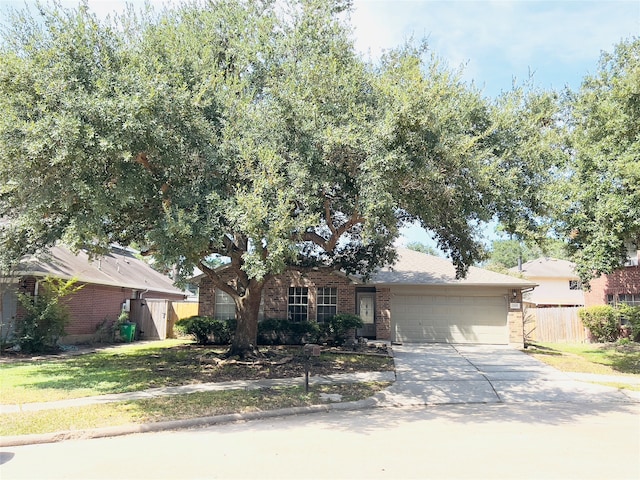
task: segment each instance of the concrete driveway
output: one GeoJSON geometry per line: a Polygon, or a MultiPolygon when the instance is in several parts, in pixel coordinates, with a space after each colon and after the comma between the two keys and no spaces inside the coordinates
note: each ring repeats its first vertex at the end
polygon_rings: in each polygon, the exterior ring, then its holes
{"type": "Polygon", "coordinates": [[[383,404],[396,406],[442,404],[509,403],[528,402],[597,403],[630,403],[639,401],[637,393],[575,380],[568,374],[559,371],[516,349],[506,346],[498,346],[447,344],[407,344],[394,347],[397,381],[380,396],[383,404]]]}

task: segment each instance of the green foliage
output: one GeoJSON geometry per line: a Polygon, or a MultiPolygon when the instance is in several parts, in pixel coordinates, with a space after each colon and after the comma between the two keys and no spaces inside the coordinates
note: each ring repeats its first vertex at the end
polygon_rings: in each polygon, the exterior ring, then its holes
{"type": "Polygon", "coordinates": [[[68,309],[62,301],[63,298],[80,290],[84,285],[78,286],[75,279],[66,280],[53,277],[46,277],[40,284],[40,289],[37,296],[32,296],[22,293],[18,294],[18,299],[26,314],[17,324],[16,341],[23,351],[31,353],[50,351],[57,348],[58,339],[65,334],[65,327],[69,320],[69,314],[68,309]]]}
{"type": "Polygon", "coordinates": [[[318,323],[308,321],[298,322],[293,322],[287,319],[265,319],[258,323],[258,343],[265,345],[290,345],[306,343],[310,338],[314,338],[318,332],[318,323]]]}
{"type": "Polygon", "coordinates": [[[346,341],[348,332],[364,326],[362,319],[359,316],[352,314],[341,313],[331,317],[328,321],[321,325],[321,330],[322,340],[334,345],[342,345],[346,341]]]}
{"type": "Polygon", "coordinates": [[[640,102],[638,87],[640,83],[640,38],[632,38],[618,44],[612,53],[603,53],[596,73],[585,78],[579,92],[569,92],[566,99],[568,143],[572,154],[566,177],[565,194],[566,199],[565,208],[559,217],[559,227],[569,239],[578,267],[578,272],[584,284],[603,273],[610,273],[625,263],[627,252],[624,242],[640,243],[640,102]]]}
{"type": "Polygon", "coordinates": [[[436,249],[428,245],[418,242],[411,242],[406,245],[408,249],[419,252],[434,256],[440,256],[436,249]]]}
{"type": "Polygon", "coordinates": [[[235,326],[235,320],[220,320],[204,316],[192,316],[178,321],[175,325],[177,332],[183,335],[191,335],[195,338],[197,343],[202,345],[209,344],[225,345],[230,343],[232,339],[235,326]]]}
{"type": "Polygon", "coordinates": [[[613,342],[619,337],[619,316],[618,312],[614,307],[607,305],[599,305],[590,307],[582,308],[577,312],[584,326],[589,329],[591,337],[597,342],[613,342]]]}
{"type": "Polygon", "coordinates": [[[640,306],[631,306],[624,304],[617,307],[619,312],[621,322],[630,325],[630,335],[632,340],[636,342],[640,341],[640,306]]]}
{"type": "Polygon", "coordinates": [[[493,240],[487,263],[484,268],[504,273],[510,268],[517,266],[520,257],[523,263],[542,257],[546,257],[569,260],[569,256],[566,245],[563,241],[550,238],[544,238],[539,243],[531,242],[526,242],[513,239],[509,240],[493,240]]]}
{"type": "Polygon", "coordinates": [[[14,244],[31,251],[63,239],[73,247],[100,250],[114,242],[139,245],[153,253],[159,266],[177,265],[178,275],[189,276],[196,265],[237,302],[240,322],[233,350],[250,349],[257,339],[247,337],[257,322],[258,309],[245,299],[258,296],[269,278],[295,266],[321,266],[366,276],[394,258],[394,241],[405,222],[416,222],[432,232],[440,249],[450,254],[460,277],[485,254],[478,237],[479,223],[497,217],[514,233],[539,228],[538,220],[552,202],[543,195],[555,158],[548,146],[554,143],[552,95],[526,94],[520,89],[492,106],[473,85],[465,84],[460,71],[451,71],[423,45],[408,45],[389,51],[377,65],[370,64],[357,53],[341,0],[284,0],[280,2],[223,1],[191,2],[157,12],[150,9],[100,20],[83,4],[76,9],[42,6],[34,19],[27,12],[10,15],[3,30],[0,72],[0,209],[11,221],[12,235],[0,232],[0,250],[14,244]],[[206,263],[214,255],[227,257],[234,280],[226,284],[206,263]]]}

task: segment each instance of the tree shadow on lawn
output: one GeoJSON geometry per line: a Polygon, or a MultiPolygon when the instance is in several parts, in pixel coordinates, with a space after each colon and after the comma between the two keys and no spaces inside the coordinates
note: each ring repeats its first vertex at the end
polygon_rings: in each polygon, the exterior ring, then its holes
{"type": "MultiPolygon", "coordinates": [[[[64,392],[63,398],[138,391],[150,388],[225,381],[301,377],[305,372],[305,360],[301,353],[303,347],[268,348],[267,361],[258,363],[247,363],[231,361],[220,361],[226,347],[216,348],[194,345],[180,345],[132,352],[100,352],[37,363],[21,362],[5,364],[5,369],[28,367],[19,375],[26,380],[18,386],[26,390],[48,390],[64,392]],[[280,363],[284,359],[288,361],[280,363]]],[[[346,355],[324,354],[319,358],[314,358],[310,366],[313,375],[324,375],[376,369],[376,363],[370,359],[360,362],[351,362],[346,355]]],[[[379,369],[386,370],[394,367],[391,359],[387,366],[381,359],[379,369]]]]}
{"type": "Polygon", "coordinates": [[[599,347],[597,351],[594,355],[598,355],[605,354],[610,363],[600,362],[596,359],[592,359],[594,362],[609,366],[620,373],[640,375],[640,344],[636,343],[625,344],[627,345],[613,344],[605,344],[599,347]]]}

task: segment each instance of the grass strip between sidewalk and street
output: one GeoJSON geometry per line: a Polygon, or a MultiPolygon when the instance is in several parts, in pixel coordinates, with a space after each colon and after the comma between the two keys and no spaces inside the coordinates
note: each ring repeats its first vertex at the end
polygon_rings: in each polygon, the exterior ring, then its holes
{"type": "Polygon", "coordinates": [[[0,436],[10,436],[80,430],[130,424],[138,424],[187,419],[227,414],[265,411],[293,407],[301,407],[328,403],[320,394],[340,395],[341,402],[363,400],[391,385],[385,382],[361,382],[363,383],[323,385],[314,386],[307,394],[302,386],[269,388],[254,390],[236,390],[196,393],[147,399],[33,412],[24,412],[0,415],[0,436]]]}

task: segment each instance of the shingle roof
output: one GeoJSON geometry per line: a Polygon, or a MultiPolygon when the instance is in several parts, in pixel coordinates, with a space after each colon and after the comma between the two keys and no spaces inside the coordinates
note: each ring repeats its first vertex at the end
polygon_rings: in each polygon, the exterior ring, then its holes
{"type": "MultiPolygon", "coordinates": [[[[523,264],[521,273],[528,278],[558,278],[577,279],[579,278],[575,271],[576,264],[570,261],[551,258],[546,258],[542,257],[525,263],[523,264]]],[[[516,267],[509,270],[513,272],[518,272],[518,268],[516,267]]]]}
{"type": "Polygon", "coordinates": [[[397,248],[398,258],[394,266],[382,268],[373,275],[368,283],[377,284],[433,285],[490,286],[518,287],[523,288],[537,286],[533,282],[475,267],[470,267],[466,278],[455,279],[456,272],[453,263],[446,259],[402,248],[397,248]]]}
{"type": "Polygon", "coordinates": [[[180,294],[186,293],[174,286],[172,280],[154,269],[143,261],[135,257],[132,252],[119,248],[113,247],[108,255],[90,260],[87,252],[81,251],[76,255],[64,246],[54,246],[49,251],[49,255],[42,258],[29,257],[22,261],[18,270],[21,275],[43,276],[50,275],[64,279],[77,278],[79,282],[129,288],[139,290],[147,290],[161,293],[180,294]]]}

